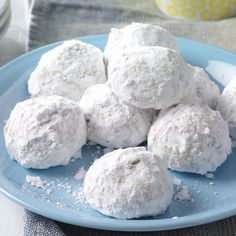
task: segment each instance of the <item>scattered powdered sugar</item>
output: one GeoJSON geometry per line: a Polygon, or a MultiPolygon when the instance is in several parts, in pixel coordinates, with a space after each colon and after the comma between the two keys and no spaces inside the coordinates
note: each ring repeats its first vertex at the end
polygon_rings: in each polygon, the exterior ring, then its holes
{"type": "Polygon", "coordinates": [[[213,182],[209,182],[210,185],[213,186],[216,184],[213,182]]]}
{"type": "MultiPolygon", "coordinates": [[[[51,180],[46,179],[42,179],[38,176],[32,176],[26,175],[26,183],[28,183],[34,188],[29,188],[29,185],[24,184],[22,187],[22,190],[27,192],[27,193],[40,199],[56,207],[67,208],[80,209],[81,206],[87,202],[84,196],[83,190],[83,186],[80,184],[71,182],[71,180],[67,178],[60,178],[62,177],[56,178],[52,177],[51,180]],[[52,194],[53,191],[56,194],[52,194]],[[58,191],[61,194],[57,194],[58,191]]],[[[81,167],[81,173],[85,171],[83,167],[81,167]]]]}
{"type": "Polygon", "coordinates": [[[76,180],[80,180],[84,178],[87,172],[88,171],[83,168],[85,167],[81,167],[78,171],[77,173],[76,171],[76,175],[75,173],[74,177],[76,180]]]}
{"type": "Polygon", "coordinates": [[[173,216],[172,219],[174,220],[176,220],[180,217],[176,216],[173,216]]]}
{"type": "Polygon", "coordinates": [[[188,187],[186,186],[182,186],[181,190],[176,193],[174,197],[174,200],[182,202],[185,201],[190,201],[192,200],[191,195],[191,194],[188,187]]]}
{"type": "Polygon", "coordinates": [[[72,192],[72,196],[75,198],[76,202],[74,202],[78,205],[79,204],[85,203],[86,201],[83,191],[83,188],[81,187],[80,186],[79,190],[75,191],[72,192]]]}
{"type": "Polygon", "coordinates": [[[179,178],[174,177],[173,180],[173,184],[176,186],[180,186],[182,182],[179,178]]]}
{"type": "Polygon", "coordinates": [[[209,179],[214,179],[214,174],[213,173],[209,173],[209,172],[205,174],[205,177],[209,179]]]}
{"type": "Polygon", "coordinates": [[[26,182],[33,186],[37,187],[38,188],[44,188],[44,181],[38,176],[34,176],[26,175],[26,182]]]}

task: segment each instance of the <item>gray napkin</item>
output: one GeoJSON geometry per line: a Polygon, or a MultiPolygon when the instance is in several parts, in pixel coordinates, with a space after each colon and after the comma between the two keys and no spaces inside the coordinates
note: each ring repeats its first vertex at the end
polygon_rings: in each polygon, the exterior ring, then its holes
{"type": "Polygon", "coordinates": [[[236,236],[236,216],[232,217],[219,221],[208,224],[198,226],[194,227],[175,230],[170,231],[154,232],[120,232],[108,231],[92,229],[69,225],[64,223],[56,222],[28,211],[26,211],[25,223],[24,230],[25,236],[78,236],[82,235],[91,236],[144,236],[202,236],[236,236]]]}
{"type": "MultiPolygon", "coordinates": [[[[179,21],[167,18],[157,9],[153,0],[98,0],[94,1],[90,0],[28,0],[29,8],[29,23],[28,50],[50,43],[61,40],[68,39],[80,36],[105,33],[109,32],[111,27],[121,27],[134,21],[139,22],[147,22],[163,26],[176,36],[188,38],[200,41],[222,47],[232,51],[236,51],[236,17],[215,22],[197,22],[179,21]]],[[[55,236],[92,235],[133,235],[137,235],[184,236],[191,236],[195,235],[202,236],[227,236],[236,235],[236,217],[232,217],[218,222],[191,228],[163,232],[141,233],[112,232],[83,228],[60,223],[35,214],[26,210],[25,219],[25,226],[24,230],[25,236],[48,236],[46,235],[55,236]]]]}

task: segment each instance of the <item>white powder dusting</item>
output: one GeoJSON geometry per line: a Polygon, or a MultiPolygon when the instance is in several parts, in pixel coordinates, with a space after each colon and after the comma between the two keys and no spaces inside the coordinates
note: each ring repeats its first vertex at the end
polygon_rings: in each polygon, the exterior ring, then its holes
{"type": "Polygon", "coordinates": [[[188,103],[194,103],[192,102],[198,103],[207,104],[210,108],[215,109],[220,93],[218,86],[212,81],[209,78],[206,72],[201,68],[189,65],[192,69],[193,73],[192,77],[192,81],[193,85],[192,94],[186,98],[188,101],[188,103]]]}
{"type": "Polygon", "coordinates": [[[112,67],[116,67],[116,62],[119,58],[122,53],[128,50],[133,47],[150,46],[158,46],[170,48],[177,50],[177,46],[174,37],[165,29],[154,25],[141,23],[137,23],[133,22],[134,23],[128,25],[123,28],[119,29],[115,28],[112,28],[109,34],[107,43],[104,51],[104,55],[108,70],[112,67]]]}
{"type": "Polygon", "coordinates": [[[22,190],[26,191],[33,196],[35,196],[39,197],[49,204],[51,204],[59,208],[74,208],[79,210],[81,206],[85,204],[86,202],[83,191],[83,189],[82,185],[77,185],[71,184],[68,178],[51,178],[55,180],[46,180],[42,179],[38,176],[28,176],[30,175],[26,176],[26,182],[30,184],[33,188],[40,189],[39,192],[34,190],[28,186],[24,185],[22,186],[22,190]],[[60,192],[59,196],[57,193],[56,195],[52,194],[52,192],[56,192],[58,191],[60,192]],[[69,203],[68,199],[70,199],[69,203]]]}
{"type": "Polygon", "coordinates": [[[38,176],[34,176],[26,175],[26,182],[33,186],[37,187],[38,188],[44,188],[44,181],[38,176]]]}
{"type": "Polygon", "coordinates": [[[205,177],[209,179],[214,179],[214,174],[213,173],[209,173],[209,172],[205,174],[205,177]]]}
{"type": "Polygon", "coordinates": [[[186,186],[182,186],[182,189],[175,194],[174,199],[174,200],[182,202],[185,201],[191,201],[192,197],[191,199],[191,194],[188,187],[186,186]]]}
{"type": "Polygon", "coordinates": [[[84,178],[87,172],[88,171],[83,168],[85,167],[79,167],[81,168],[77,171],[79,172],[76,172],[75,176],[74,174],[74,178],[77,180],[80,180],[84,178]]]}
{"type": "Polygon", "coordinates": [[[93,164],[89,169],[84,180],[84,191],[86,199],[93,208],[106,215],[115,217],[121,219],[127,219],[160,214],[164,212],[172,200],[173,188],[172,180],[166,168],[158,157],[149,152],[143,147],[120,149],[106,154],[96,161],[93,164]]]}
{"type": "MultiPolygon", "coordinates": [[[[236,77],[230,81],[224,89],[221,95],[220,95],[216,109],[221,113],[223,117],[228,123],[229,127],[230,135],[233,140],[236,140],[236,77]]],[[[233,147],[235,147],[235,142],[233,142],[233,147]]]]}
{"type": "Polygon", "coordinates": [[[180,186],[182,182],[179,178],[174,177],[173,180],[173,184],[176,186],[180,186]]]}
{"type": "MultiPolygon", "coordinates": [[[[150,110],[145,110],[139,109],[133,106],[125,104],[116,96],[106,84],[99,84],[89,87],[82,97],[80,102],[80,106],[84,113],[85,117],[88,122],[88,126],[87,131],[88,135],[88,139],[93,141],[103,146],[113,148],[121,148],[133,146],[136,146],[146,140],[148,132],[152,122],[153,112],[150,110]]],[[[100,149],[97,149],[97,155],[100,151],[100,149]]]]}
{"type": "Polygon", "coordinates": [[[83,190],[82,186],[79,190],[75,191],[72,192],[72,195],[75,199],[75,204],[78,205],[84,204],[86,201],[83,190]]]}
{"type": "Polygon", "coordinates": [[[206,105],[194,104],[180,104],[176,106],[160,112],[157,119],[150,129],[148,136],[148,149],[156,154],[165,161],[169,168],[176,171],[197,173],[203,175],[209,172],[215,171],[217,167],[221,165],[227,158],[227,157],[231,152],[231,141],[229,135],[228,124],[222,117],[219,112],[211,109],[206,105]]]}
{"type": "Polygon", "coordinates": [[[47,97],[32,98],[19,103],[15,106],[11,113],[7,123],[4,129],[5,140],[7,149],[11,157],[21,164],[24,168],[34,168],[41,169],[48,168],[52,166],[63,165],[67,165],[73,157],[75,153],[77,153],[86,142],[86,122],[83,113],[78,104],[66,98],[59,96],[49,96],[47,97]]]}
{"type": "Polygon", "coordinates": [[[173,216],[172,219],[175,220],[179,219],[179,217],[177,216],[173,216]]]}
{"type": "Polygon", "coordinates": [[[105,66],[103,60],[103,54],[99,49],[92,45],[76,40],[65,41],[65,42],[57,47],[43,54],[35,70],[32,72],[28,81],[28,88],[29,92],[33,97],[38,96],[59,95],[71,99],[78,102],[85,90],[92,85],[98,83],[105,83],[106,81],[105,66]]]}
{"type": "Polygon", "coordinates": [[[123,101],[140,108],[146,108],[163,109],[175,104],[179,103],[182,98],[190,86],[189,82],[190,70],[188,66],[180,56],[177,51],[157,46],[153,47],[142,46],[144,47],[138,47],[123,53],[119,61],[117,62],[116,67],[109,71],[108,80],[108,84],[116,95],[123,101]]]}

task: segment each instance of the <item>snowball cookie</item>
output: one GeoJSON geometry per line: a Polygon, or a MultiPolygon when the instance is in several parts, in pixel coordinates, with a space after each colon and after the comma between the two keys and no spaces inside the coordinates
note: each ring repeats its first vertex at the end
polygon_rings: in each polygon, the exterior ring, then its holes
{"type": "Polygon", "coordinates": [[[226,86],[221,95],[219,98],[218,103],[216,108],[221,114],[225,120],[227,120],[229,127],[230,136],[235,140],[236,140],[236,76],[234,79],[230,81],[228,85],[226,86]]]}
{"type": "Polygon", "coordinates": [[[145,46],[143,47],[138,47],[123,54],[116,66],[109,73],[109,78],[108,83],[112,90],[121,100],[140,108],[147,108],[162,109],[178,103],[184,95],[186,89],[188,89],[189,85],[190,70],[188,65],[183,60],[175,50],[156,46],[152,47],[145,46]]]}
{"type": "Polygon", "coordinates": [[[87,173],[84,180],[84,192],[86,199],[91,206],[93,208],[106,215],[121,219],[128,219],[161,214],[166,210],[172,199],[173,189],[172,179],[162,161],[154,154],[148,151],[143,147],[138,147],[134,148],[120,149],[106,154],[92,164],[87,173]]]}
{"type": "Polygon", "coordinates": [[[50,96],[46,97],[32,98],[16,104],[12,111],[5,127],[4,128],[5,141],[7,149],[11,157],[21,164],[24,168],[34,168],[41,169],[48,168],[52,166],[63,165],[67,165],[72,157],[76,158],[75,154],[79,152],[81,148],[86,142],[86,124],[83,113],[76,103],[63,97],[57,96],[50,96]]]}
{"type": "Polygon", "coordinates": [[[177,106],[160,112],[157,119],[151,128],[148,137],[148,149],[162,158],[172,170],[203,174],[214,171],[226,160],[227,156],[231,151],[231,141],[229,137],[228,124],[223,119],[219,112],[211,109],[206,105],[194,104],[195,105],[184,104],[186,105],[181,104],[177,106]]]}
{"type": "Polygon", "coordinates": [[[43,54],[36,68],[32,73],[28,82],[28,91],[32,96],[53,95],[60,95],[66,97],[75,101],[79,101],[81,96],[88,87],[94,84],[106,82],[105,67],[103,60],[103,53],[96,47],[82,42],[78,40],[72,40],[70,41],[66,41],[59,46],[43,54]]]}
{"type": "Polygon", "coordinates": [[[218,86],[212,81],[209,78],[206,72],[202,68],[189,65],[192,69],[192,73],[193,73],[192,77],[193,83],[193,89],[191,94],[187,99],[189,103],[199,103],[206,104],[213,109],[215,109],[220,93],[218,86]]]}
{"type": "Polygon", "coordinates": [[[133,106],[122,103],[106,84],[99,84],[89,87],[82,97],[80,103],[81,108],[85,115],[85,117],[88,122],[88,139],[106,147],[119,148],[132,146],[136,146],[146,140],[148,131],[151,125],[152,120],[153,116],[153,112],[149,110],[145,110],[139,109],[133,106]]]}
{"type": "Polygon", "coordinates": [[[107,43],[104,52],[104,56],[106,61],[110,67],[110,63],[115,62],[121,53],[124,52],[133,47],[146,46],[159,46],[166,47],[177,50],[177,45],[176,45],[174,37],[171,35],[164,29],[160,27],[149,24],[137,23],[133,23],[121,29],[112,28],[109,34],[107,43]]]}

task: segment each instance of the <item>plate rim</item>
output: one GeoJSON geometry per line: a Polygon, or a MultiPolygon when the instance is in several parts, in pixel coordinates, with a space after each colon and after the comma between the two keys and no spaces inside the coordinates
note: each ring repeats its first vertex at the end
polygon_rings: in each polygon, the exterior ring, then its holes
{"type": "MultiPolygon", "coordinates": [[[[58,214],[53,213],[54,207],[50,206],[46,206],[49,211],[42,209],[36,205],[32,205],[32,203],[22,199],[23,192],[19,192],[15,195],[10,191],[8,189],[3,182],[3,178],[0,178],[0,193],[1,193],[16,203],[29,210],[36,213],[49,218],[62,222],[85,227],[99,229],[108,230],[141,232],[154,231],[160,231],[183,228],[205,224],[226,218],[236,214],[236,202],[227,206],[225,206],[220,209],[209,210],[209,211],[192,215],[191,217],[187,216],[180,217],[177,219],[173,219],[169,218],[165,219],[137,220],[120,220],[112,218],[107,218],[87,217],[71,215],[71,217],[63,218],[63,211],[58,214]],[[94,222],[93,218],[97,219],[94,222]]],[[[18,57],[1,67],[0,72],[1,73],[8,69],[8,68],[30,56],[36,54],[42,50],[47,50],[62,43],[63,41],[58,41],[33,50],[18,57]]],[[[187,39],[181,38],[176,38],[177,44],[189,44],[215,51],[219,53],[227,54],[227,56],[232,57],[232,59],[236,60],[236,55],[224,49],[210,45],[187,39]]],[[[107,34],[100,34],[98,35],[94,35],[79,37],[79,39],[84,41],[91,40],[103,40],[107,38],[107,34]]],[[[33,200],[38,201],[31,196],[27,196],[33,200]]],[[[0,83],[6,79],[0,80],[0,83]]]]}

